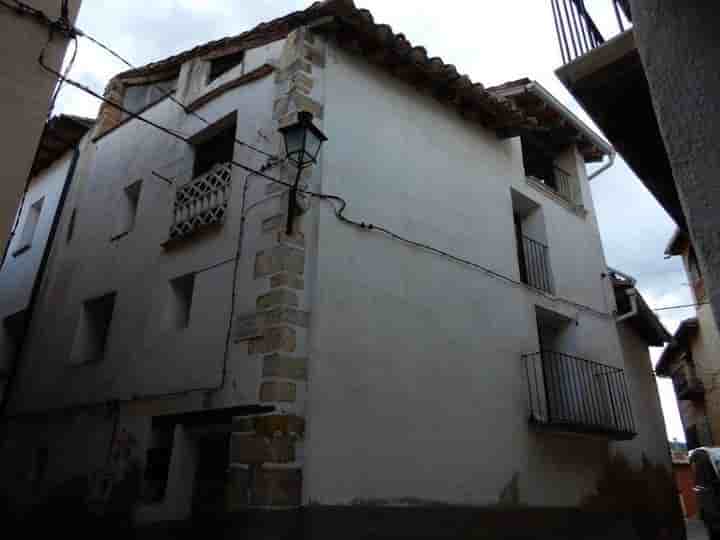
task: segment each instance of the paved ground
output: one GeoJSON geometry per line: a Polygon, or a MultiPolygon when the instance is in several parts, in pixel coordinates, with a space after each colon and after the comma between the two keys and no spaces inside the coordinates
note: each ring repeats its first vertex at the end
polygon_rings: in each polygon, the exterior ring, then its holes
{"type": "Polygon", "coordinates": [[[686,523],[687,536],[687,540],[707,540],[708,538],[705,528],[702,522],[698,519],[689,519],[686,523]]]}

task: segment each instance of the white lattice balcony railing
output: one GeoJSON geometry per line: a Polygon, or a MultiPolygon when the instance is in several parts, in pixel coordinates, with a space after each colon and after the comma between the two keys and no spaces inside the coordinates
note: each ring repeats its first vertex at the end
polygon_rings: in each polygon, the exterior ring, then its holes
{"type": "Polygon", "coordinates": [[[208,172],[183,185],[176,188],[173,218],[173,222],[170,228],[170,240],[189,236],[199,229],[212,224],[220,224],[224,222],[231,190],[232,168],[230,163],[216,164],[209,172],[208,172]]]}

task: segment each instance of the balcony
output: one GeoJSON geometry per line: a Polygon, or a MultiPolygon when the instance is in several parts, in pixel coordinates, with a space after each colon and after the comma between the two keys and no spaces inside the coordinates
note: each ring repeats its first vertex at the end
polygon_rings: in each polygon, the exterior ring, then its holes
{"type": "Polygon", "coordinates": [[[552,192],[560,197],[566,202],[575,207],[581,206],[580,197],[576,189],[576,183],[570,173],[559,167],[553,166],[552,170],[546,176],[532,175],[528,175],[529,179],[539,183],[552,192]]]}
{"type": "Polygon", "coordinates": [[[176,188],[173,212],[173,222],[170,228],[169,241],[173,241],[190,236],[200,229],[204,229],[211,225],[220,225],[224,222],[231,189],[232,175],[232,165],[228,163],[220,163],[212,166],[211,170],[176,188]]]}
{"type": "Polygon", "coordinates": [[[524,235],[520,234],[521,248],[519,251],[519,264],[521,281],[529,285],[534,288],[541,290],[550,294],[554,294],[554,286],[549,261],[548,250],[548,246],[538,241],[524,235]]]}
{"type": "Polygon", "coordinates": [[[609,0],[592,3],[592,16],[582,0],[550,0],[559,47],[564,65],[555,72],[557,76],[602,131],[648,189],[681,228],[685,229],[685,220],[674,183],[671,168],[652,104],[651,94],[635,41],[628,0],[609,0]],[[609,40],[600,32],[598,22],[605,22],[616,19],[603,27],[616,26],[617,32],[609,40]]]}
{"type": "Polygon", "coordinates": [[[552,351],[543,351],[523,356],[526,372],[530,409],[530,422],[537,427],[549,431],[601,435],[614,440],[630,440],[636,436],[629,396],[623,370],[615,367],[552,351]]]}

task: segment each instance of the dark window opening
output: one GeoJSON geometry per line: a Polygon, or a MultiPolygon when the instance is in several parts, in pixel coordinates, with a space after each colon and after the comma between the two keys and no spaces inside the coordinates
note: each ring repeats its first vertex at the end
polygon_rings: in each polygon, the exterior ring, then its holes
{"type": "Polygon", "coordinates": [[[208,84],[244,61],[244,50],[236,53],[224,56],[210,60],[210,70],[208,78],[208,84]]]}
{"type": "Polygon", "coordinates": [[[194,145],[195,151],[195,158],[193,176],[195,178],[210,171],[215,164],[231,162],[233,158],[235,139],[235,122],[233,121],[231,125],[225,127],[215,135],[210,138],[198,143],[194,145]]]}
{"type": "Polygon", "coordinates": [[[129,232],[134,228],[138,207],[142,183],[143,182],[139,180],[124,188],[117,210],[117,217],[116,230],[113,238],[123,235],[129,232]]]}
{"type": "Polygon", "coordinates": [[[117,294],[113,292],[97,298],[85,301],[83,305],[83,309],[74,347],[74,362],[79,364],[100,361],[104,357],[117,294]]]}
{"type": "Polygon", "coordinates": [[[145,481],[145,500],[149,503],[154,503],[161,502],[164,498],[166,493],[172,452],[174,433],[174,425],[170,425],[153,429],[151,447],[147,450],[146,457],[146,464],[144,477],[145,481]]]}
{"type": "Polygon", "coordinates": [[[549,293],[554,293],[554,286],[550,263],[548,246],[543,242],[545,238],[545,231],[544,218],[541,207],[536,203],[518,192],[511,190],[514,228],[520,278],[522,282],[549,293]]]}
{"type": "Polygon", "coordinates": [[[540,145],[529,138],[523,137],[521,138],[523,161],[526,175],[537,179],[557,191],[557,184],[554,160],[554,156],[540,145]]]}
{"type": "Polygon", "coordinates": [[[168,305],[168,318],[173,328],[182,329],[189,327],[191,310],[195,281],[195,274],[186,274],[170,281],[170,299],[168,305]]]}
{"type": "MultiPolygon", "coordinates": [[[[177,77],[163,81],[157,81],[147,84],[127,86],[124,92],[123,103],[124,109],[137,114],[162,99],[175,90],[177,83],[177,77]]],[[[123,119],[129,116],[127,113],[123,112],[123,119]]]]}
{"type": "Polygon", "coordinates": [[[198,442],[197,465],[194,482],[193,505],[193,517],[202,520],[206,519],[213,520],[222,516],[225,511],[225,495],[227,480],[227,472],[229,464],[229,455],[228,451],[229,441],[229,434],[219,434],[203,438],[198,442]]]}

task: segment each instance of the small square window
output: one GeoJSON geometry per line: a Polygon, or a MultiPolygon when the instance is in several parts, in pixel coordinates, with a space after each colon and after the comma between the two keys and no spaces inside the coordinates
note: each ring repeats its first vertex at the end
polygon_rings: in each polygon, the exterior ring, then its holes
{"type": "Polygon", "coordinates": [[[117,210],[116,219],[116,231],[112,238],[116,238],[130,232],[134,227],[140,195],[142,182],[139,180],[124,188],[117,210]]]}
{"type": "Polygon", "coordinates": [[[213,81],[225,73],[242,63],[244,59],[244,50],[236,53],[231,54],[210,60],[210,70],[208,78],[208,83],[213,81]]]}
{"type": "Polygon", "coordinates": [[[91,299],[84,302],[74,341],[71,359],[72,364],[82,364],[101,361],[105,355],[111,322],[112,320],[116,297],[116,293],[112,292],[97,298],[91,299]]]}
{"type": "Polygon", "coordinates": [[[44,201],[43,197],[30,206],[27,213],[21,234],[18,246],[12,254],[17,255],[29,249],[34,238],[41,214],[44,201]]]}
{"type": "Polygon", "coordinates": [[[195,282],[195,274],[190,273],[173,279],[169,283],[169,297],[166,309],[166,319],[171,328],[180,329],[188,328],[190,322],[191,308],[195,282]]]}

